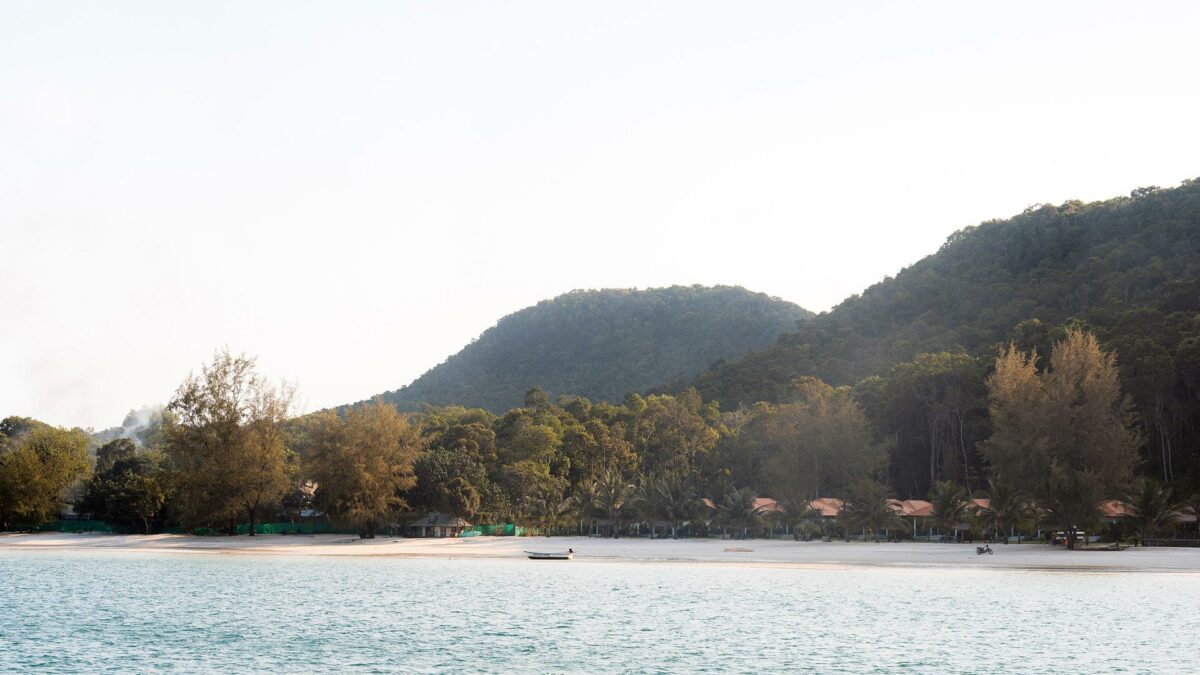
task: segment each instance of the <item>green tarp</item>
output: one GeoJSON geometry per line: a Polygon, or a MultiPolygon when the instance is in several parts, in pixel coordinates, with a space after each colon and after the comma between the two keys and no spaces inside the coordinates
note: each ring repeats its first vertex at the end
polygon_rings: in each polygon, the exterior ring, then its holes
{"type": "Polygon", "coordinates": [[[36,527],[31,529],[38,532],[61,532],[68,533],[91,532],[98,532],[109,533],[113,532],[113,527],[104,521],[96,520],[55,520],[36,527]]]}
{"type": "Polygon", "coordinates": [[[467,528],[460,534],[460,537],[483,536],[522,536],[525,532],[525,528],[515,526],[514,524],[491,525],[478,525],[467,528]]]}

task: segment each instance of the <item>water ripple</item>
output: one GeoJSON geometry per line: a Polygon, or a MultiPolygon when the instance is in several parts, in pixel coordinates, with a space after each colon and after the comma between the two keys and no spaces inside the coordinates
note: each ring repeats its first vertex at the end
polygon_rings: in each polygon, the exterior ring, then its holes
{"type": "Polygon", "coordinates": [[[0,671],[75,672],[588,672],[636,673],[879,672],[1188,672],[1194,670],[1195,636],[1200,633],[1200,587],[1195,576],[1167,574],[1103,574],[914,569],[797,569],[577,563],[551,565],[499,560],[350,559],[100,552],[21,552],[0,552],[0,671]]]}

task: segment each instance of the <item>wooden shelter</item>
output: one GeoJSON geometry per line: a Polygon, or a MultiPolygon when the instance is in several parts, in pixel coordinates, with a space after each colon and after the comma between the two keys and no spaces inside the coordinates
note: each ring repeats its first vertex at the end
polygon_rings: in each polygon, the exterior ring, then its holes
{"type": "Polygon", "coordinates": [[[471,526],[469,522],[453,514],[437,512],[430,512],[407,524],[407,536],[418,537],[457,537],[467,528],[471,526]]]}

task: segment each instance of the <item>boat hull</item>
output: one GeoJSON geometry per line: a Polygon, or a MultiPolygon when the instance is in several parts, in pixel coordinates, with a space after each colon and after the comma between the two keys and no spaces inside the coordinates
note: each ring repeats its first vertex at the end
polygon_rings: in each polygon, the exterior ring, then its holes
{"type": "Polygon", "coordinates": [[[553,553],[531,552],[526,551],[525,553],[530,560],[573,560],[573,553],[566,552],[562,553],[553,553]]]}

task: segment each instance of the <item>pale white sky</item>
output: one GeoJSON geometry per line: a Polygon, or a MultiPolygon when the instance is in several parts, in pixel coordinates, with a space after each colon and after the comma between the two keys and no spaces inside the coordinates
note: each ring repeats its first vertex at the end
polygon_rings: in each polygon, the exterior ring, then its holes
{"type": "Polygon", "coordinates": [[[8,2],[0,6],[0,415],[23,414],[66,425],[111,427],[132,407],[165,402],[181,379],[222,345],[259,355],[263,372],[297,381],[308,410],[359,399],[406,384],[510,312],[574,288],[735,283],[821,311],[936,249],[950,232],[985,219],[1008,216],[1035,202],[1104,198],[1200,175],[1200,2],[966,3],[632,2],[8,2]]]}

